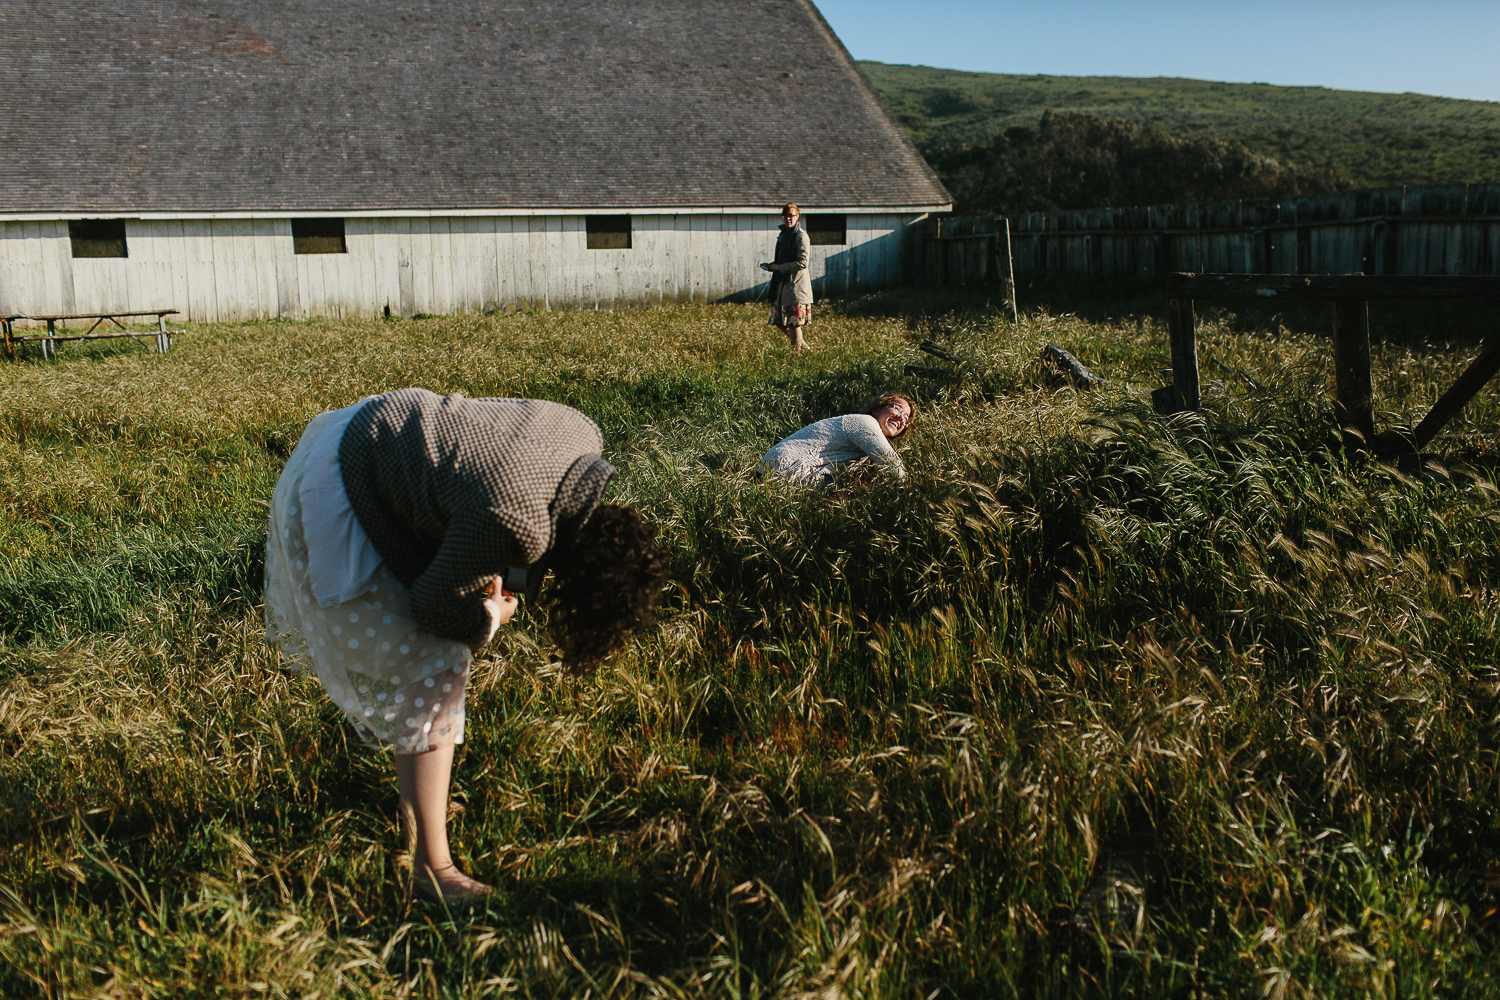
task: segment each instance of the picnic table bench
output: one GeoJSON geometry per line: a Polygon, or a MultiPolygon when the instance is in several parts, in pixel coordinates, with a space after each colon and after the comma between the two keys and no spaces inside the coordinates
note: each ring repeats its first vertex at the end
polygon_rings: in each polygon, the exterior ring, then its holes
{"type": "Polygon", "coordinates": [[[1382,299],[1475,297],[1500,300],[1500,276],[1332,275],[1173,273],[1167,278],[1168,324],[1174,383],[1154,392],[1157,409],[1164,413],[1201,407],[1194,310],[1194,300],[1324,300],[1333,302],[1332,342],[1338,412],[1348,451],[1372,449],[1381,455],[1422,449],[1500,369],[1500,336],[1491,336],[1478,355],[1407,436],[1391,430],[1377,436],[1374,425],[1368,302],[1382,299]]]}
{"type": "Polygon", "coordinates": [[[37,342],[45,359],[55,356],[56,342],[130,337],[142,340],[148,334],[127,330],[120,319],[132,317],[157,316],[158,330],[154,335],[157,351],[164,353],[170,348],[172,339],[166,328],[165,316],[179,314],[177,309],[164,309],[133,312],[125,311],[78,314],[29,316],[25,315],[0,316],[0,322],[7,356],[14,359],[16,346],[24,342],[37,342]],[[82,334],[57,334],[56,324],[60,321],[94,319],[93,324],[82,334]],[[16,334],[13,327],[15,320],[28,320],[46,323],[46,333],[16,334]],[[106,321],[113,323],[119,330],[109,329],[103,333],[93,332],[106,321]]]}

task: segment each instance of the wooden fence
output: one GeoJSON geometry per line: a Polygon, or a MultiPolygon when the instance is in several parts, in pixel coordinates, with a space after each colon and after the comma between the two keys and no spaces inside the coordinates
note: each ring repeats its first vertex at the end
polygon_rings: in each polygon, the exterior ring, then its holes
{"type": "Polygon", "coordinates": [[[934,285],[1002,281],[1008,276],[1162,280],[1172,272],[1416,275],[1500,275],[1500,184],[1372,189],[1279,201],[1242,201],[1024,214],[1005,218],[941,218],[929,220],[921,262],[926,280],[934,285]]]}

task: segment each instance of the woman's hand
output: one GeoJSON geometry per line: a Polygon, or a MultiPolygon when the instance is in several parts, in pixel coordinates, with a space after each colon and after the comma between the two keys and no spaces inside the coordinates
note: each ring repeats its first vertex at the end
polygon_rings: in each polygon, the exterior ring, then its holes
{"type": "Polygon", "coordinates": [[[490,626],[485,642],[490,641],[500,626],[507,624],[511,620],[519,605],[519,600],[503,589],[500,579],[496,576],[487,587],[484,604],[490,618],[490,626]]]}

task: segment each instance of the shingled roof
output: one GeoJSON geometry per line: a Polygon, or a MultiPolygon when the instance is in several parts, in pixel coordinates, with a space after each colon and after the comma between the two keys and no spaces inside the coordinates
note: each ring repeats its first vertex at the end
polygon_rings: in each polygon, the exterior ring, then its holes
{"type": "Polygon", "coordinates": [[[944,206],[952,199],[891,117],[815,7],[806,0],[347,0],[151,0],[0,0],[0,213],[305,212],[757,206],[792,200],[817,207],[944,206]]]}

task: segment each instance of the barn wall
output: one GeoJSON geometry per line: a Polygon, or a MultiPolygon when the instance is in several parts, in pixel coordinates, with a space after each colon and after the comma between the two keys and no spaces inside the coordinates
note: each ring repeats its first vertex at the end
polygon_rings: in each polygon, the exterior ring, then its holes
{"type": "MultiPolygon", "coordinates": [[[[634,214],[631,250],[587,250],[584,216],[350,218],[345,221],[347,254],[295,255],[289,220],[127,220],[127,259],[72,259],[66,221],[0,223],[0,315],[29,315],[179,309],[187,321],[203,322],[280,317],[373,316],[388,307],[394,315],[446,314],[520,308],[591,307],[633,302],[706,301],[753,296],[765,288],[758,262],[771,258],[779,219],[774,215],[634,214]]],[[[812,274],[816,296],[880,287],[901,281],[917,215],[849,215],[845,246],[813,247],[812,274]]]]}

